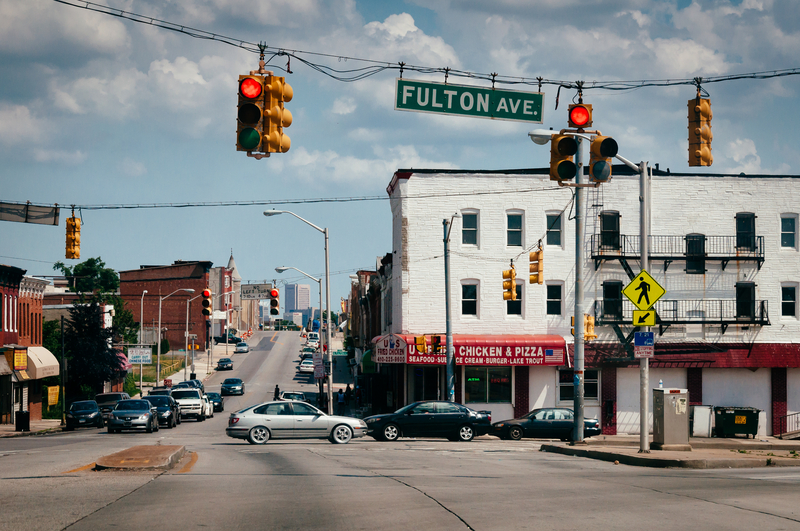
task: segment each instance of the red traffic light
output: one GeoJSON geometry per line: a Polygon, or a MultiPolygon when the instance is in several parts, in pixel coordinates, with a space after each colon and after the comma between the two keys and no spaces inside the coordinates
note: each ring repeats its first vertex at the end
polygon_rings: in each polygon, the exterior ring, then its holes
{"type": "Polygon", "coordinates": [[[210,289],[204,289],[202,293],[202,297],[207,298],[211,297],[212,293],[210,289]]]}
{"type": "Polygon", "coordinates": [[[272,289],[270,292],[270,297],[274,299],[277,299],[279,296],[279,291],[276,289],[272,289]]]}
{"type": "Polygon", "coordinates": [[[574,104],[569,106],[569,126],[579,128],[587,127],[592,125],[592,106],[589,104],[574,104]]]}
{"type": "Polygon", "coordinates": [[[259,97],[262,93],[263,89],[262,84],[255,79],[251,78],[245,78],[240,82],[240,86],[239,91],[241,96],[250,99],[255,99],[259,97]]]}

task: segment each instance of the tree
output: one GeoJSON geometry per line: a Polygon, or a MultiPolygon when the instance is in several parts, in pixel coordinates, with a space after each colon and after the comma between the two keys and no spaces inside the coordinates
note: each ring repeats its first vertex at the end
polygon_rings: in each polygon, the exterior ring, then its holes
{"type": "Polygon", "coordinates": [[[131,311],[125,308],[126,302],[118,295],[103,296],[105,303],[113,305],[115,313],[113,320],[113,335],[115,343],[138,344],[138,338],[139,324],[135,322],[131,311]]]}
{"type": "Polygon", "coordinates": [[[76,302],[70,310],[70,317],[65,326],[65,348],[68,360],[67,369],[68,373],[67,382],[72,391],[70,396],[74,397],[76,392],[83,394],[82,389],[90,389],[94,392],[102,390],[103,383],[117,378],[122,370],[122,362],[111,345],[113,329],[103,327],[103,312],[99,300],[95,299],[88,303],[76,302]]]}
{"type": "Polygon", "coordinates": [[[95,258],[90,258],[85,261],[77,264],[72,269],[59,261],[54,264],[53,269],[57,271],[61,271],[65,276],[70,278],[70,288],[73,292],[86,293],[92,293],[96,291],[107,293],[112,292],[116,292],[119,287],[119,275],[112,269],[106,268],[103,260],[99,257],[95,258]]]}

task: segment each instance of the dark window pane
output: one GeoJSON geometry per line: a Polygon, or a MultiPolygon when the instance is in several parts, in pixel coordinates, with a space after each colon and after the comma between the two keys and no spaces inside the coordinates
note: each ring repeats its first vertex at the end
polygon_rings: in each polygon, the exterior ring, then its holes
{"type": "Polygon", "coordinates": [[[687,245],[686,249],[686,272],[689,274],[705,274],[705,245],[706,239],[704,235],[700,234],[690,234],[686,236],[687,245]]]}
{"type": "Polygon", "coordinates": [[[603,316],[610,318],[622,318],[622,283],[619,281],[607,281],[602,283],[603,295],[603,316]]]}
{"type": "Polygon", "coordinates": [[[595,380],[594,382],[589,381],[584,381],[584,400],[598,400],[598,384],[595,380]]]}
{"type": "Polygon", "coordinates": [[[507,246],[522,246],[522,231],[515,231],[509,230],[507,233],[507,246]]]}
{"type": "Polygon", "coordinates": [[[507,315],[522,315],[522,295],[523,285],[518,283],[516,287],[517,301],[512,301],[510,300],[506,301],[507,307],[507,315]]]}
{"type": "Polygon", "coordinates": [[[738,213],[736,216],[736,225],[737,247],[741,249],[751,250],[755,250],[755,214],[751,213],[738,213]]]}
{"type": "Polygon", "coordinates": [[[563,384],[559,386],[559,400],[574,400],[574,387],[570,384],[563,384]]]}
{"type": "Polygon", "coordinates": [[[547,285],[547,315],[561,315],[561,303],[562,305],[561,297],[562,289],[561,285],[556,284],[547,285]]]}
{"type": "Polygon", "coordinates": [[[462,221],[462,243],[465,244],[477,245],[478,214],[463,214],[462,221]]]}
{"type": "Polygon", "coordinates": [[[614,250],[618,250],[620,247],[620,235],[619,222],[620,216],[618,212],[614,211],[609,211],[601,213],[601,246],[603,249],[614,250]]]}
{"type": "Polygon", "coordinates": [[[465,402],[470,403],[487,401],[487,369],[484,367],[465,367],[465,402]]]}
{"type": "Polygon", "coordinates": [[[796,287],[782,287],[782,316],[796,316],[796,287]]]}
{"type": "Polygon", "coordinates": [[[561,315],[561,301],[547,301],[547,315],[561,315]]]}
{"type": "Polygon", "coordinates": [[[598,378],[598,371],[596,370],[585,370],[584,375],[585,379],[588,380],[597,380],[598,378]]]}
{"type": "Polygon", "coordinates": [[[489,390],[489,395],[488,402],[511,402],[511,367],[505,368],[488,368],[489,390]]]}
{"type": "Polygon", "coordinates": [[[466,299],[477,300],[477,285],[462,285],[462,299],[468,300],[466,299]]]}
{"type": "Polygon", "coordinates": [[[547,245],[561,245],[561,217],[560,213],[555,215],[546,215],[547,230],[546,235],[547,245]]]}
{"type": "Polygon", "coordinates": [[[474,301],[462,301],[462,315],[477,315],[477,303],[474,301]]]}
{"type": "Polygon", "coordinates": [[[751,282],[741,282],[736,284],[736,292],[737,318],[755,318],[755,284],[751,282]]]}
{"type": "Polygon", "coordinates": [[[508,220],[508,230],[522,230],[522,215],[518,214],[510,214],[507,216],[508,220]]]}
{"type": "Polygon", "coordinates": [[[463,214],[462,223],[463,228],[468,229],[477,229],[477,214],[463,214]]]}
{"type": "Polygon", "coordinates": [[[795,218],[790,217],[781,218],[781,247],[795,247],[796,233],[795,225],[796,225],[795,218]]]}

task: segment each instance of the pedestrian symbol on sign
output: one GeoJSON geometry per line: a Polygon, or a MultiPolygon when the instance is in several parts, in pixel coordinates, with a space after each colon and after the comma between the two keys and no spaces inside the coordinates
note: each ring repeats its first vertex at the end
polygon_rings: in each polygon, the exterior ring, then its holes
{"type": "Polygon", "coordinates": [[[641,304],[642,298],[644,298],[646,303],[649,308],[650,304],[650,300],[648,294],[650,287],[649,283],[645,280],[644,276],[639,278],[640,284],[634,289],[641,292],[637,301],[637,305],[641,304]]]}
{"type": "Polygon", "coordinates": [[[661,286],[643,269],[634,279],[634,280],[623,289],[623,294],[640,310],[648,310],[666,293],[665,289],[661,286]]]}

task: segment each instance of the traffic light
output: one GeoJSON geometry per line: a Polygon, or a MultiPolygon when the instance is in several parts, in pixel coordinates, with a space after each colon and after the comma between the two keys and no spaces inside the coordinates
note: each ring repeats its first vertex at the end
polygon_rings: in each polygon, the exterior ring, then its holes
{"type": "Polygon", "coordinates": [[[65,257],[68,259],[80,259],[80,232],[81,218],[76,218],[73,216],[66,220],[66,250],[65,257]]]}
{"type": "Polygon", "coordinates": [[[578,146],[576,141],[572,136],[560,135],[552,135],[551,146],[550,177],[551,180],[561,181],[574,179],[577,173],[577,168],[573,160],[573,156],[577,153],[578,146]]]}
{"type": "Polygon", "coordinates": [[[418,353],[423,354],[427,354],[427,345],[426,338],[423,334],[422,336],[415,336],[415,348],[418,353]]]}
{"type": "Polygon", "coordinates": [[[239,75],[239,88],[237,122],[237,151],[262,151],[262,140],[264,109],[266,100],[265,95],[265,78],[257,75],[239,75]]]}
{"type": "Polygon", "coordinates": [[[588,127],[592,125],[592,105],[580,103],[578,104],[573,104],[569,105],[568,114],[568,122],[570,127],[580,129],[588,127]]]}
{"type": "Polygon", "coordinates": [[[516,273],[515,269],[512,264],[511,269],[503,271],[502,278],[504,279],[503,286],[504,291],[503,295],[503,299],[506,300],[517,301],[516,280],[516,273]]]}
{"type": "Polygon", "coordinates": [[[530,272],[529,283],[532,284],[543,284],[543,249],[540,248],[538,251],[529,252],[530,265],[529,272],[530,272]]]}
{"type": "Polygon", "coordinates": [[[597,338],[597,336],[594,331],[595,319],[592,315],[584,314],[584,341],[591,341],[597,338]]]}
{"type": "Polygon", "coordinates": [[[270,315],[279,315],[279,290],[275,289],[271,289],[270,292],[270,315]]]}
{"type": "Polygon", "coordinates": [[[441,336],[437,335],[433,335],[432,337],[431,335],[431,341],[432,353],[437,354],[441,352],[441,336]]]}
{"type": "Polygon", "coordinates": [[[713,138],[713,134],[711,130],[711,123],[712,115],[710,99],[705,99],[698,97],[688,100],[689,158],[689,167],[704,166],[711,166],[713,162],[711,143],[713,138]]]}
{"type": "Polygon", "coordinates": [[[590,160],[589,167],[590,181],[595,182],[606,182],[611,179],[612,171],[612,162],[611,158],[617,155],[618,149],[617,143],[613,138],[606,136],[597,136],[592,139],[590,146],[590,160]]]}
{"type": "Polygon", "coordinates": [[[575,335],[574,326],[574,320],[575,320],[574,316],[571,316],[571,335],[573,336],[575,335]]]}
{"type": "Polygon", "coordinates": [[[264,111],[264,140],[263,151],[271,153],[285,153],[291,148],[291,141],[288,135],[284,134],[283,129],[292,125],[292,114],[290,110],[284,109],[284,103],[293,100],[293,88],[286,82],[284,77],[274,76],[267,76],[264,88],[266,92],[266,99],[267,105],[264,111]]]}
{"type": "Polygon", "coordinates": [[[212,308],[212,294],[211,289],[205,288],[202,293],[203,298],[202,303],[202,315],[207,316],[211,316],[213,311],[212,308]]]}

